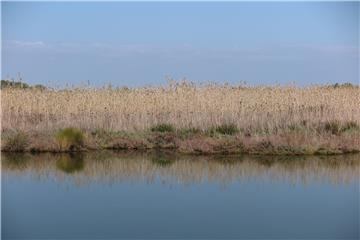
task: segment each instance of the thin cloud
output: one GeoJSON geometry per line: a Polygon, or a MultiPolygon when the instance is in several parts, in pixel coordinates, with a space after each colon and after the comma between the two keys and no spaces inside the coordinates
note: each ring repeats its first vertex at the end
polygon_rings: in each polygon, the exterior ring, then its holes
{"type": "Polygon", "coordinates": [[[201,58],[214,59],[232,59],[255,60],[297,60],[307,58],[317,58],[323,56],[330,56],[334,57],[341,56],[358,56],[359,51],[359,47],[355,46],[341,45],[312,45],[296,44],[274,45],[266,45],[254,47],[242,47],[236,46],[220,47],[202,47],[183,44],[167,45],[145,44],[98,43],[100,42],[86,43],[70,43],[66,42],[50,43],[46,43],[42,41],[22,41],[17,40],[4,43],[4,48],[22,51],[24,50],[35,51],[44,51],[48,53],[59,54],[94,55],[108,58],[135,57],[155,56],[173,59],[201,58]]]}
{"type": "Polygon", "coordinates": [[[16,41],[11,41],[10,44],[20,47],[40,47],[45,46],[45,43],[42,41],[24,41],[14,40],[16,41]]]}

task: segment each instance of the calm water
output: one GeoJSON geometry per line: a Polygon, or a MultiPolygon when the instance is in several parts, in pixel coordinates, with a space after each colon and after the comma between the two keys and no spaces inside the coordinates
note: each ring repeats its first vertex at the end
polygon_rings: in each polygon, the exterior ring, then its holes
{"type": "Polygon", "coordinates": [[[80,155],[2,155],[2,239],[9,239],[90,238],[154,238],[215,238],[219,239],[234,238],[266,238],[359,239],[359,177],[360,155],[322,157],[221,157],[184,157],[169,155],[164,153],[140,154],[107,153],[80,155]]]}

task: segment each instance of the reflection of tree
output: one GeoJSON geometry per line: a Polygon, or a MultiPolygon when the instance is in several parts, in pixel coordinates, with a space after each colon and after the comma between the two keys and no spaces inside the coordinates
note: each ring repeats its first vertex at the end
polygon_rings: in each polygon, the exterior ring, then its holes
{"type": "Polygon", "coordinates": [[[61,155],[57,161],[56,164],[57,168],[62,171],[69,174],[76,172],[82,171],[84,168],[84,157],[82,153],[71,153],[69,154],[61,154],[61,155]]]}

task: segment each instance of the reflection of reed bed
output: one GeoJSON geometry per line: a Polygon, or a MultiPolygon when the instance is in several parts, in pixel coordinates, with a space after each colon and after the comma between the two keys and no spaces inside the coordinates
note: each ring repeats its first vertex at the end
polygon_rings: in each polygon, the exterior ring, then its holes
{"type": "Polygon", "coordinates": [[[336,184],[346,183],[359,179],[360,155],[330,156],[322,157],[316,156],[300,157],[248,156],[224,157],[168,155],[164,153],[141,154],[104,152],[93,154],[88,153],[72,155],[66,154],[42,154],[38,155],[22,154],[4,154],[2,160],[2,172],[21,175],[25,173],[40,179],[54,178],[58,181],[69,179],[78,184],[84,184],[92,182],[103,181],[110,183],[122,181],[145,181],[151,183],[157,179],[166,184],[193,184],[207,182],[226,184],[236,181],[245,181],[249,179],[255,179],[259,181],[287,181],[294,184],[299,183],[305,184],[312,181],[324,181],[336,184]]]}

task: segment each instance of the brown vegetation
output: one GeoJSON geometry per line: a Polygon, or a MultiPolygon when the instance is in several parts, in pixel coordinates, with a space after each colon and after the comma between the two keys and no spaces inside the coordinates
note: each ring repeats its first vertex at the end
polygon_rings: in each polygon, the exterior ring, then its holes
{"type": "Polygon", "coordinates": [[[186,83],[179,83],[162,88],[78,89],[58,90],[29,88],[23,89],[7,87],[1,91],[2,109],[2,150],[12,151],[6,145],[19,131],[27,137],[27,144],[23,144],[24,151],[76,151],[90,149],[138,149],[169,148],[188,153],[233,153],[244,152],[249,153],[290,154],[339,153],[360,151],[360,88],[353,86],[316,86],[304,88],[292,87],[248,87],[221,85],[205,85],[197,86],[186,83]],[[68,140],[59,140],[58,133],[67,128],[78,129],[81,133],[81,144],[64,143],[68,140]]]}

